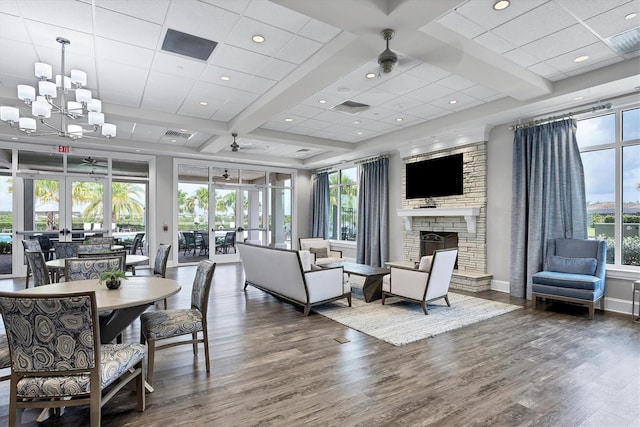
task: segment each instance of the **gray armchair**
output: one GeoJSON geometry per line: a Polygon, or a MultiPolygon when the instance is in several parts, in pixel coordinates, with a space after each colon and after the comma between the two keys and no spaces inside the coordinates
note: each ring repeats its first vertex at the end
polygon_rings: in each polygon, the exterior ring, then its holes
{"type": "Polygon", "coordinates": [[[600,308],[604,310],[605,275],[606,271],[606,242],[597,240],[569,239],[551,239],[547,244],[547,252],[542,271],[532,275],[532,294],[533,306],[535,310],[538,297],[586,305],[589,310],[589,318],[594,319],[595,304],[600,300],[600,308]]]}

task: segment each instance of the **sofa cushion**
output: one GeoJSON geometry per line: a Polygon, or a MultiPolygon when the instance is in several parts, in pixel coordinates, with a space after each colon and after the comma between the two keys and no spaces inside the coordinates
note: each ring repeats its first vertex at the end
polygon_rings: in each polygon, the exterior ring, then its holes
{"type": "Polygon", "coordinates": [[[304,272],[311,271],[312,269],[312,259],[310,251],[304,250],[300,250],[299,253],[300,258],[302,266],[304,272]]]}
{"type": "Polygon", "coordinates": [[[418,266],[418,270],[424,271],[426,272],[430,272],[431,267],[433,259],[432,255],[428,256],[423,256],[420,260],[420,262],[418,266]]]}
{"type": "Polygon", "coordinates": [[[543,271],[537,273],[532,276],[532,283],[536,284],[577,289],[594,290],[599,290],[602,286],[602,281],[599,277],[590,275],[555,272],[551,271],[543,271]]]}
{"type": "Polygon", "coordinates": [[[327,248],[325,247],[317,248],[319,247],[313,247],[309,248],[310,253],[314,254],[316,259],[319,258],[327,258],[329,254],[327,248]]]}
{"type": "Polygon", "coordinates": [[[594,275],[597,267],[597,260],[594,258],[574,258],[558,256],[549,256],[548,263],[548,270],[556,272],[574,274],[594,275]]]}

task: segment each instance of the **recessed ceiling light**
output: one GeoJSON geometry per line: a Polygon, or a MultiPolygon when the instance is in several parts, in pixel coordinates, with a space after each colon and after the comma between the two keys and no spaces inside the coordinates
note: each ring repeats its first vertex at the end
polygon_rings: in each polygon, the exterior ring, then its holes
{"type": "Polygon", "coordinates": [[[14,137],[16,136],[10,138],[13,140],[18,140],[18,137],[14,137]]]}
{"type": "Polygon", "coordinates": [[[459,102],[456,100],[451,100],[450,99],[449,104],[456,104],[459,102]]]}
{"type": "Polygon", "coordinates": [[[574,97],[573,100],[576,101],[582,100],[584,98],[581,96],[576,96],[578,97],[574,97]]]}
{"type": "Polygon", "coordinates": [[[230,77],[226,76],[221,76],[220,79],[224,81],[229,81],[230,79],[230,77]]]}
{"type": "Polygon", "coordinates": [[[201,101],[199,104],[203,106],[207,106],[208,104],[209,103],[205,101],[201,101]]]}
{"type": "Polygon", "coordinates": [[[372,79],[376,77],[376,74],[374,73],[367,73],[366,76],[367,79],[372,79]]]}
{"type": "Polygon", "coordinates": [[[579,63],[579,62],[583,62],[589,59],[589,56],[587,55],[583,55],[574,59],[574,62],[579,63]]]}
{"type": "Polygon", "coordinates": [[[137,149],[134,151],[138,153],[142,151],[141,150],[137,149]]]}
{"type": "Polygon", "coordinates": [[[364,133],[360,131],[355,134],[359,135],[362,135],[364,133]]]}
{"type": "Polygon", "coordinates": [[[633,12],[628,14],[625,17],[626,20],[632,19],[636,17],[637,15],[637,13],[633,12]]]}
{"type": "Polygon", "coordinates": [[[493,5],[493,9],[498,11],[506,9],[510,4],[510,1],[508,0],[497,0],[493,5]]]}
{"type": "Polygon", "coordinates": [[[293,119],[291,118],[285,118],[285,120],[283,121],[288,122],[293,122],[293,119]]]}
{"type": "Polygon", "coordinates": [[[361,124],[361,121],[357,120],[355,120],[351,122],[353,123],[351,124],[361,124]]]}
{"type": "Polygon", "coordinates": [[[253,41],[257,43],[262,43],[266,40],[265,39],[262,35],[254,35],[252,38],[253,41]]]}
{"type": "Polygon", "coordinates": [[[325,99],[321,99],[317,101],[319,102],[317,103],[324,104],[327,102],[325,99]]]}
{"type": "Polygon", "coordinates": [[[171,142],[174,143],[176,142],[176,139],[171,139],[171,142]]]}
{"type": "Polygon", "coordinates": [[[405,119],[401,118],[396,118],[395,121],[397,122],[401,122],[405,119]]]}

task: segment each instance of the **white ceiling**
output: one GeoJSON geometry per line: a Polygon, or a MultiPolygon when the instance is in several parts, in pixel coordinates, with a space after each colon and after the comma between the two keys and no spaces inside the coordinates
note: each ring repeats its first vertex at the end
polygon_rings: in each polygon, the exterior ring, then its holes
{"type": "MultiPolygon", "coordinates": [[[[66,70],[80,69],[88,73],[88,87],[102,102],[106,120],[118,125],[117,138],[107,141],[28,137],[4,123],[0,124],[1,139],[100,148],[108,145],[120,150],[307,168],[329,165],[396,149],[402,153],[423,152],[485,139],[490,127],[635,92],[640,84],[640,65],[637,32],[635,52],[620,54],[611,38],[626,32],[640,31],[640,0],[514,0],[505,11],[492,10],[493,0],[269,0],[0,0],[0,105],[18,106],[16,84],[36,85],[32,63],[42,60],[60,71],[60,46],[55,40],[59,35],[72,41],[66,51],[66,70]],[[219,42],[206,62],[161,50],[167,28],[219,42]],[[386,46],[380,33],[385,27],[396,30],[389,47],[399,55],[399,63],[390,74],[379,73],[376,57],[386,46]],[[332,107],[348,100],[370,105],[370,109],[354,114],[336,111],[332,107]],[[230,151],[231,132],[238,132],[239,153],[230,151]],[[259,45],[250,39],[258,33],[267,40],[259,45]],[[589,55],[585,62],[574,62],[575,57],[589,55]],[[371,71],[377,75],[371,80],[364,76],[371,71]]],[[[30,109],[22,107],[23,115],[30,116],[30,109]]]]}

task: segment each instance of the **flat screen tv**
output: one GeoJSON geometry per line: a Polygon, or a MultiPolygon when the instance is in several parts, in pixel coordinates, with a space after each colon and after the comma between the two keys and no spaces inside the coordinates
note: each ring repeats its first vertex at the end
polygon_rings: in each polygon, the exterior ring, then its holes
{"type": "Polygon", "coordinates": [[[412,199],[436,197],[459,195],[463,195],[463,153],[426,160],[418,162],[406,163],[406,199],[412,199]]]}

